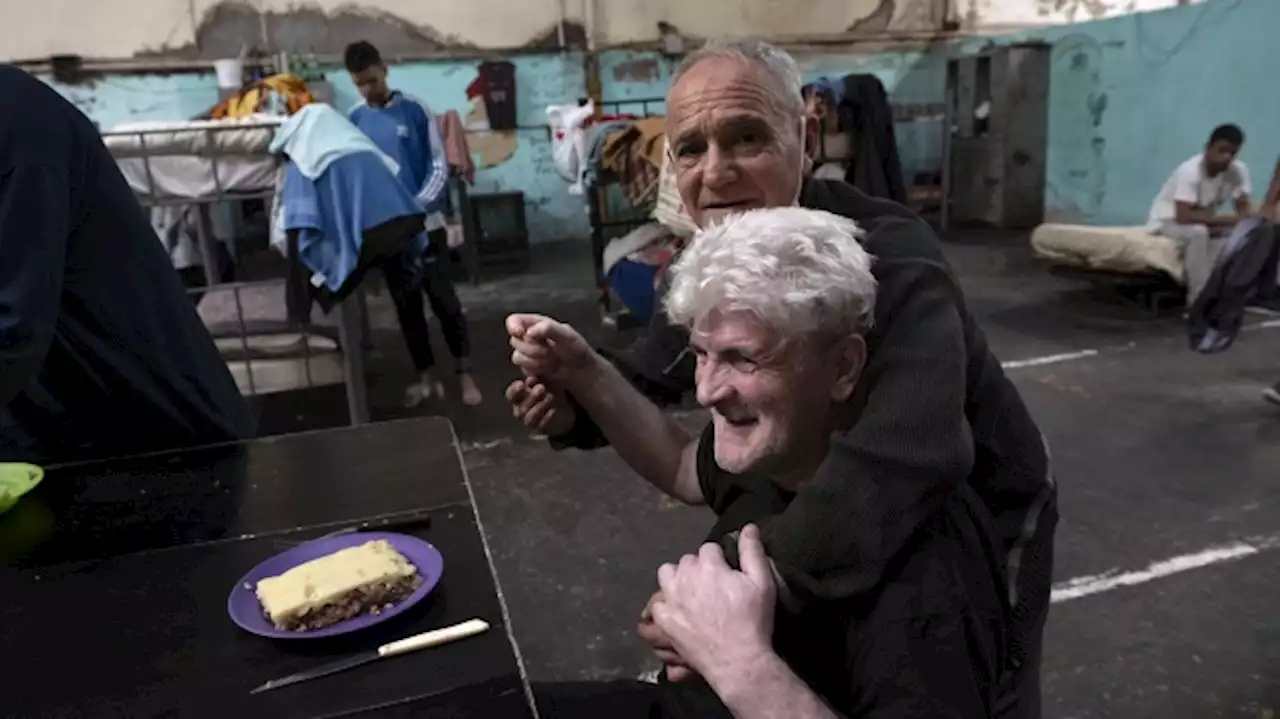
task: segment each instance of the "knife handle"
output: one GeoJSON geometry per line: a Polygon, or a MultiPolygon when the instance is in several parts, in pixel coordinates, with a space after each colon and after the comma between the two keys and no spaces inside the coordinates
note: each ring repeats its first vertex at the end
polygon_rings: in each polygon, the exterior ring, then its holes
{"type": "Polygon", "coordinates": [[[444,644],[476,635],[486,631],[491,627],[488,623],[479,619],[474,619],[456,625],[426,632],[382,645],[377,649],[379,657],[389,657],[444,644]]]}

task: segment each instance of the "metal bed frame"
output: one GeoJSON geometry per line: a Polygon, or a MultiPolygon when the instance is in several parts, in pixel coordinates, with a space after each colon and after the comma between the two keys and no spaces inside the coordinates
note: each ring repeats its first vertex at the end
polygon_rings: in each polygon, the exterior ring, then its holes
{"type": "MultiPolygon", "coordinates": [[[[633,211],[642,211],[639,216],[621,217],[611,209],[606,194],[608,187],[617,185],[617,178],[598,171],[596,182],[586,187],[589,220],[591,225],[591,246],[593,266],[598,295],[597,299],[603,320],[607,322],[613,322],[612,300],[607,278],[604,273],[603,256],[606,245],[612,236],[607,237],[606,232],[613,229],[632,229],[650,222],[651,208],[628,207],[633,211]]],[[[606,114],[635,114],[642,118],[660,114],[649,110],[654,105],[665,106],[665,98],[642,98],[599,102],[599,109],[606,114]],[[639,113],[626,113],[623,109],[634,106],[641,108],[639,113]]]]}
{"type": "MultiPolygon", "coordinates": [[[[195,154],[162,149],[148,153],[147,137],[172,133],[173,129],[128,130],[103,132],[103,137],[136,136],[141,150],[128,154],[128,159],[142,159],[147,191],[134,193],[143,207],[190,206],[196,209],[195,231],[206,282],[205,286],[189,289],[190,294],[233,293],[236,310],[236,325],[231,333],[216,327],[210,329],[214,339],[239,338],[251,396],[257,394],[253,368],[254,355],[249,342],[249,336],[301,332],[306,388],[315,388],[312,366],[311,336],[326,336],[337,341],[341,356],[348,412],[352,426],[370,422],[364,351],[368,347],[369,325],[366,297],[362,287],[358,288],[338,306],[336,333],[310,321],[310,303],[302,317],[290,315],[282,325],[249,325],[246,321],[241,293],[246,289],[284,285],[286,294],[297,290],[292,284],[303,280],[305,273],[291,271],[288,277],[250,282],[220,282],[220,266],[210,207],[225,202],[243,203],[248,200],[272,200],[276,188],[247,192],[232,191],[223,186],[219,170],[219,159],[229,157],[261,157],[262,153],[248,153],[219,150],[214,140],[214,133],[273,128],[276,124],[262,123],[220,127],[184,129],[180,132],[207,132],[207,151],[195,154]],[[151,159],[157,157],[183,157],[207,158],[215,187],[211,194],[191,198],[158,194],[151,159]]],[[[296,239],[291,239],[288,249],[290,263],[297,263],[296,239]]],[[[227,240],[235,243],[234,235],[227,240]]]]}

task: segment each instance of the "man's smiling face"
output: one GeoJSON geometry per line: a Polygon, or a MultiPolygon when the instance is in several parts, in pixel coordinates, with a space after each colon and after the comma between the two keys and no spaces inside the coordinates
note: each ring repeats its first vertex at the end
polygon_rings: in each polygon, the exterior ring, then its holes
{"type": "Polygon", "coordinates": [[[745,314],[713,311],[694,326],[690,342],[698,359],[695,377],[697,402],[711,411],[715,437],[715,460],[722,469],[735,474],[752,471],[784,475],[788,468],[805,465],[815,454],[825,451],[838,375],[837,363],[826,361],[802,343],[783,346],[781,337],[745,314]]]}
{"type": "Polygon", "coordinates": [[[679,191],[687,212],[698,226],[705,227],[732,213],[759,208],[793,205],[798,195],[804,165],[802,116],[792,117],[787,111],[777,84],[767,73],[745,61],[711,56],[692,66],[668,93],[667,137],[676,168],[679,191]]]}

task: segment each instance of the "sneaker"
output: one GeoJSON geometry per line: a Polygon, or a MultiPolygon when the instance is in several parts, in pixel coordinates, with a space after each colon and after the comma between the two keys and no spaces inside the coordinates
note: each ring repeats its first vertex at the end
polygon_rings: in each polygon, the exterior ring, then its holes
{"type": "Polygon", "coordinates": [[[1280,407],[1280,383],[1279,383],[1263,391],[1263,398],[1267,401],[1280,407]]]}

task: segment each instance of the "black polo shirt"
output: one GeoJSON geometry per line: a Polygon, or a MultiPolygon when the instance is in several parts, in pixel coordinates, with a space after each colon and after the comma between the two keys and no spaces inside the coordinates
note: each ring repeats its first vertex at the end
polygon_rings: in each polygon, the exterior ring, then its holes
{"type": "MultiPolygon", "coordinates": [[[[881,585],[860,599],[810,604],[798,616],[779,609],[773,642],[780,657],[839,714],[890,719],[913,717],[980,719],[991,716],[1005,659],[1007,612],[1003,564],[987,510],[972,490],[962,484],[951,489],[889,565],[881,585]]],[[[718,541],[750,522],[759,522],[784,511],[794,495],[761,476],[729,474],[714,463],[714,431],[709,424],[701,436],[698,458],[698,475],[703,496],[719,517],[707,541],[718,541]]],[[[706,684],[698,680],[676,684],[664,681],[661,691],[662,715],[681,718],[726,717],[730,714],[706,684]]]]}

